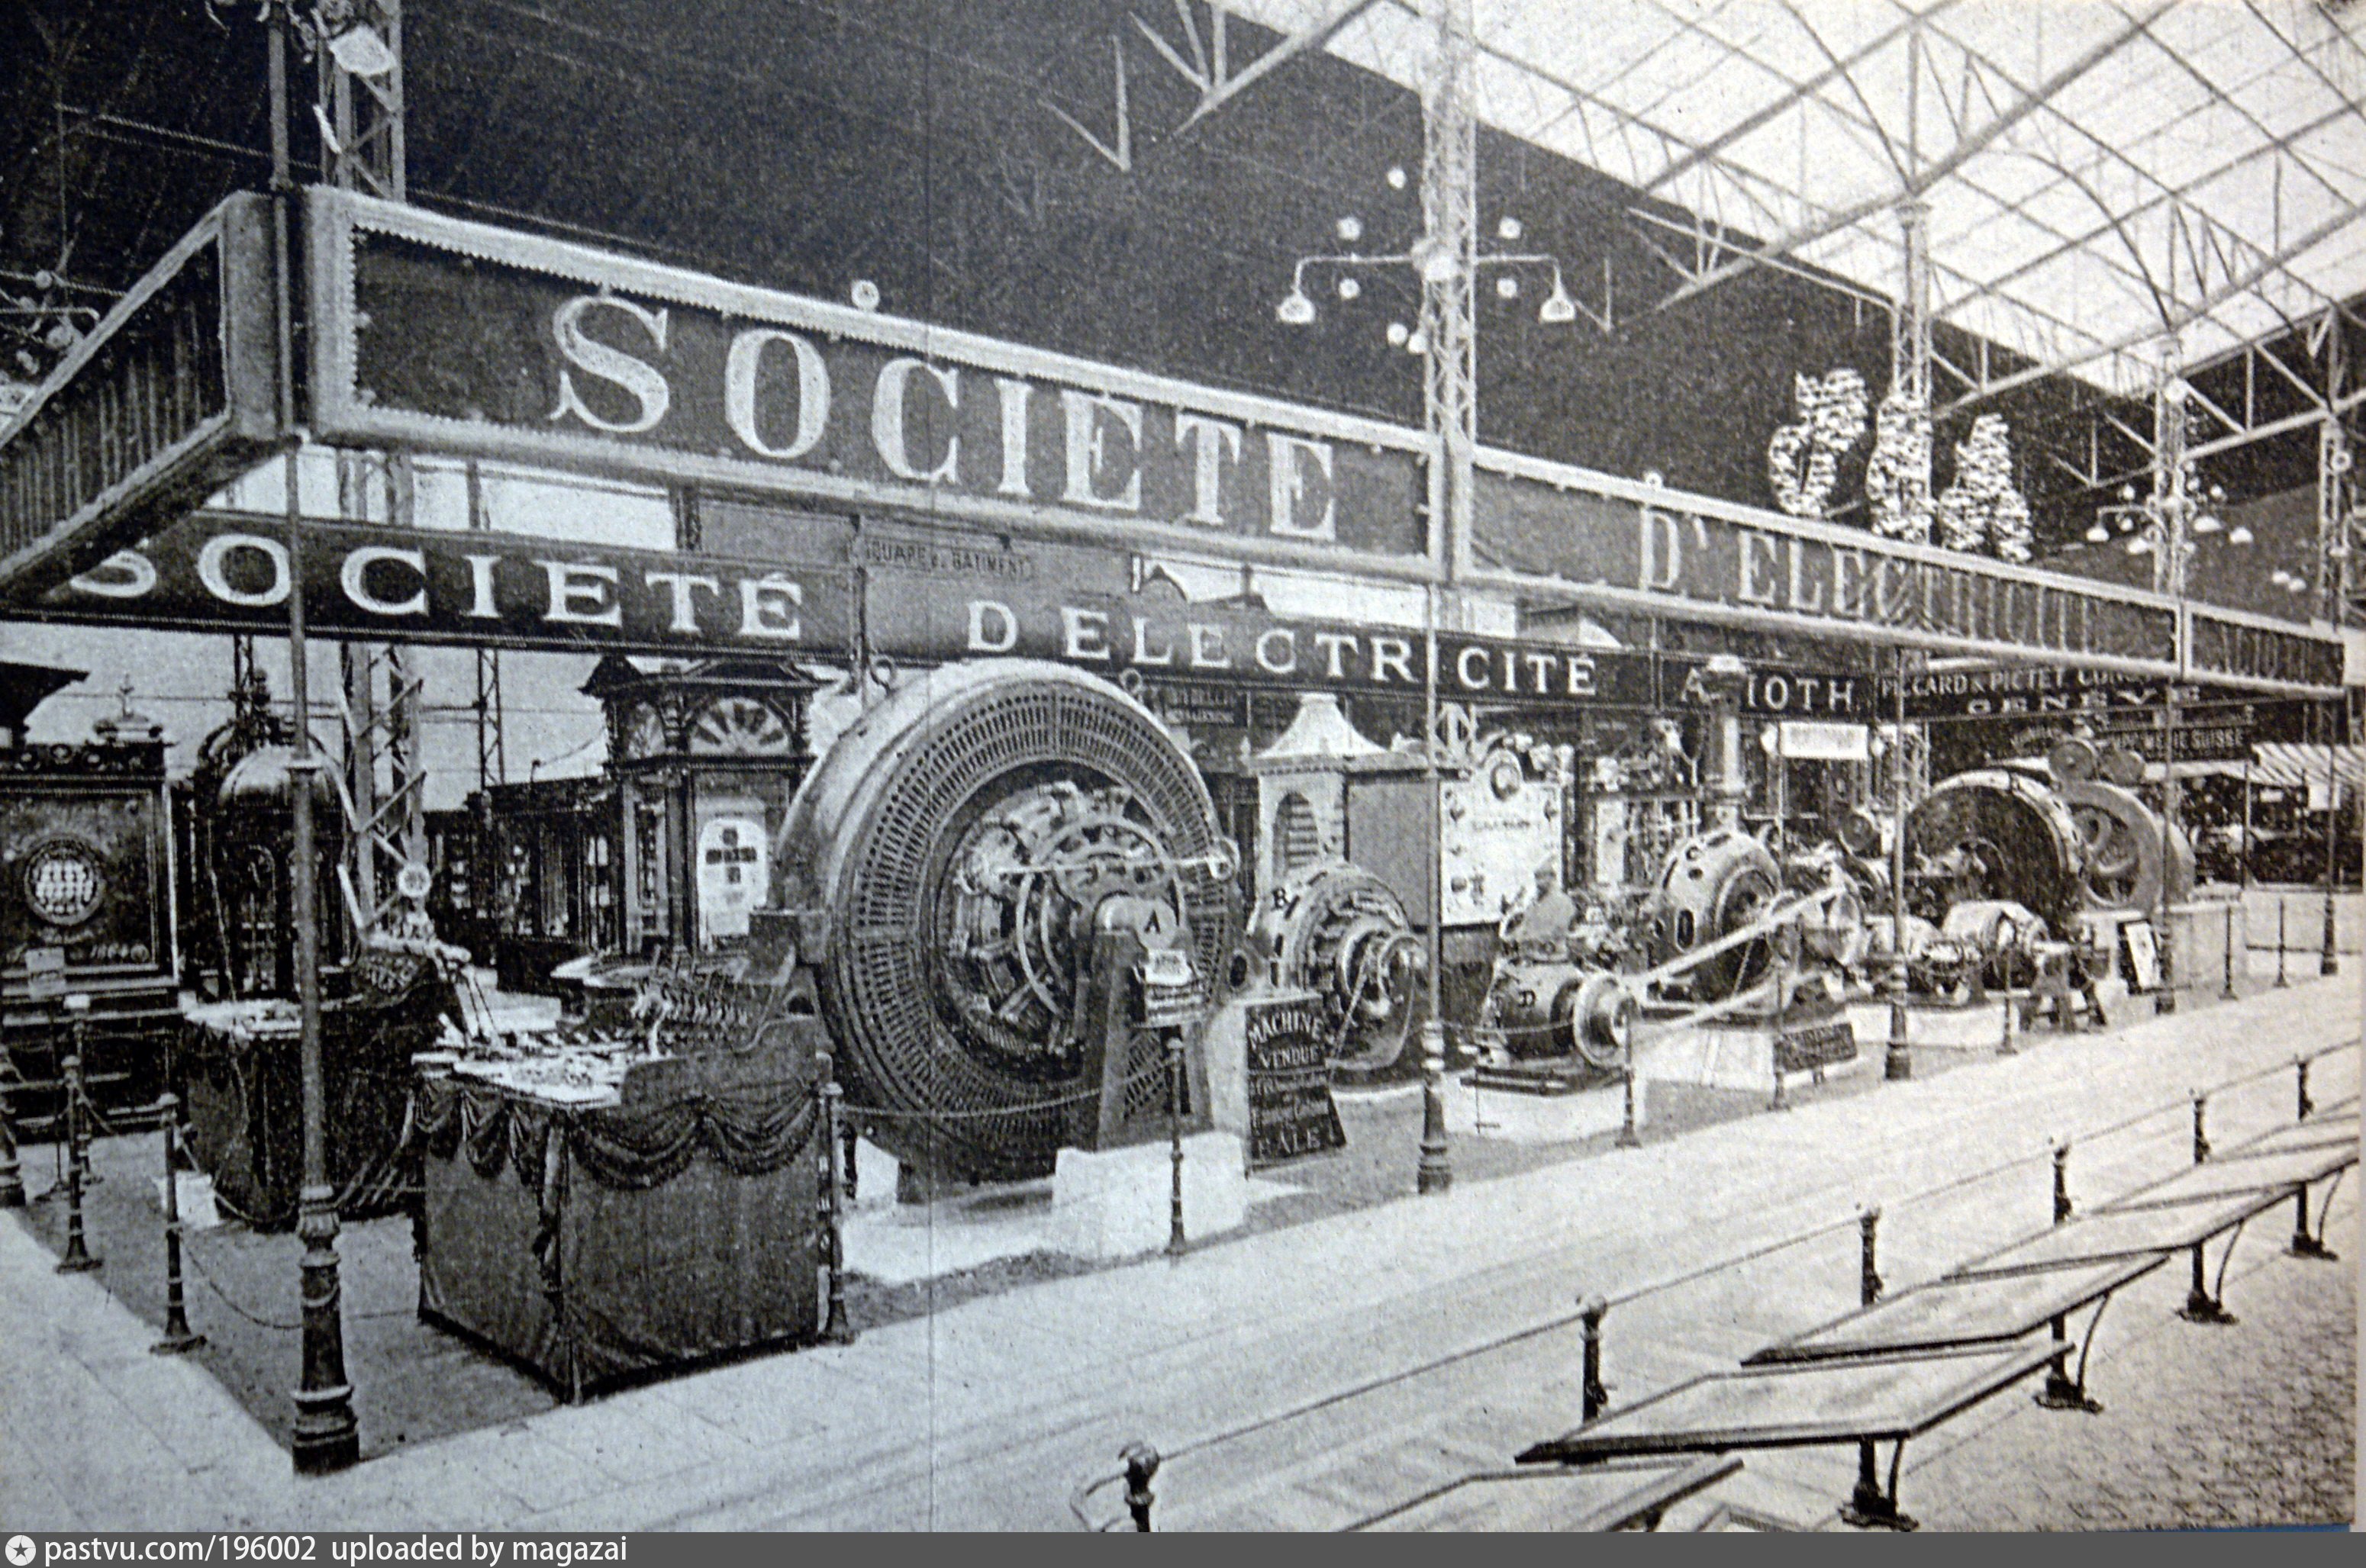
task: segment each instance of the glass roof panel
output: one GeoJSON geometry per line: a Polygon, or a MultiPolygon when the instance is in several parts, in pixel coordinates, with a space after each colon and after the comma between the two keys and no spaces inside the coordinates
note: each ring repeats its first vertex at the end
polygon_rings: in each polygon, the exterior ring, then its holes
{"type": "MultiPolygon", "coordinates": [[[[1895,203],[1914,190],[1930,203],[1942,318],[2005,343],[2062,356],[2064,368],[2117,391],[2133,372],[2122,342],[2190,324],[2189,354],[2366,289],[2366,3],[2329,8],[2293,0],[1479,0],[1478,114],[1485,120],[1882,294],[1897,286],[1895,203]]],[[[1380,0],[1325,47],[1414,88],[1431,59],[1430,0],[1380,0]]],[[[1292,32],[1332,17],[1349,0],[1235,0],[1235,11],[1292,32]]]]}

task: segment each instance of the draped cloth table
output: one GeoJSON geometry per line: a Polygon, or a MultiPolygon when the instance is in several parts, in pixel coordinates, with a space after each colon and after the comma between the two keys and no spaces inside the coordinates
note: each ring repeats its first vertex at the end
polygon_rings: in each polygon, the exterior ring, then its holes
{"type": "Polygon", "coordinates": [[[422,1318],[477,1338],[531,1368],[570,1400],[601,1384],[759,1345],[810,1341],[818,1332],[817,1111],[809,1076],[704,1086],[693,1074],[671,1077],[665,1098],[640,1097],[629,1077],[622,1099],[569,1104],[527,1090],[479,1082],[429,1067],[415,1081],[411,1135],[422,1163],[421,1203],[415,1214],[422,1318]]]}
{"type": "MultiPolygon", "coordinates": [[[[298,1014],[293,1002],[257,998],[186,1008],[175,1074],[188,1112],[190,1151],[229,1212],[258,1229],[284,1229],[293,1225],[301,1184],[302,1109],[298,1014]]],[[[449,982],[434,963],[414,954],[372,951],[355,964],[355,991],[323,1007],[321,1036],[327,1170],[341,1217],[353,1220],[401,1211],[405,1183],[398,1154],[404,1126],[412,1055],[435,1042],[441,1016],[458,1011],[449,982]]]]}

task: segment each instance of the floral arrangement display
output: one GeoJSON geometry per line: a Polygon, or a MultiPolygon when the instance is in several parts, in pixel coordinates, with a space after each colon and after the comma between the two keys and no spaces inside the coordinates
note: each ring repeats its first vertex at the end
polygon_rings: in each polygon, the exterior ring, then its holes
{"type": "Polygon", "coordinates": [[[1932,487],[1932,428],[1927,402],[1899,388],[1893,388],[1876,409],[1874,449],[1865,472],[1865,487],[1873,532],[1882,536],[1917,543],[1928,543],[1933,517],[1932,487]]]}
{"type": "Polygon", "coordinates": [[[1795,375],[1796,421],[1778,427],[1767,447],[1769,478],[1778,504],[1789,515],[1806,518],[1824,517],[1838,476],[1839,460],[1863,438],[1866,429],[1868,399],[1865,379],[1856,370],[1841,366],[1820,379],[1795,375]]]}
{"type": "Polygon", "coordinates": [[[1977,418],[1966,441],[1955,446],[1957,464],[1955,482],[1937,500],[1941,543],[1950,549],[1970,552],[1987,549],[2007,562],[2026,562],[2032,555],[2032,522],[2027,501],[2014,485],[2008,424],[2002,417],[1991,414],[1977,418]]]}

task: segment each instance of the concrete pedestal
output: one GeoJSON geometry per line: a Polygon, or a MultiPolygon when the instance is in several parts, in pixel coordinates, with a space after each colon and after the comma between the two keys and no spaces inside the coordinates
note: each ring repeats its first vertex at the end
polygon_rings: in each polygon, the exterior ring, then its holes
{"type": "MultiPolygon", "coordinates": [[[[1542,1096],[1503,1088],[1475,1086],[1466,1073],[1450,1081],[1446,1101],[1448,1132],[1455,1137],[1477,1137],[1520,1144],[1545,1144],[1572,1141],[1618,1130],[1625,1119],[1625,1088],[1617,1081],[1569,1094],[1542,1096]]],[[[1639,1071],[1635,1113],[1638,1128],[1646,1123],[1642,1078],[1639,1071]]]]}
{"type": "MultiPolygon", "coordinates": [[[[2247,913],[2241,905],[2224,901],[2175,905],[2169,911],[2175,980],[2180,990],[2219,989],[2225,982],[2230,910],[2235,973],[2247,975],[2248,932],[2247,913]]],[[[2321,909],[2308,929],[2311,938],[2322,938],[2321,909]]]]}
{"type": "MultiPolygon", "coordinates": [[[[1654,1081],[1772,1093],[1774,1082],[1772,1037],[1764,1025],[1723,1028],[1710,1025],[1653,1039],[1637,1048],[1636,1068],[1639,1089],[1654,1081]]],[[[1881,1039],[1868,1034],[1860,1020],[1856,1032],[1858,1054],[1853,1059],[1822,1068],[1823,1078],[1844,1077],[1876,1068],[1881,1056],[1881,1039]]],[[[1785,1074],[1786,1090],[1815,1081],[1811,1070],[1785,1074]]]]}
{"type": "MultiPolygon", "coordinates": [[[[1171,1172],[1169,1144],[1161,1140],[1098,1153],[1063,1148],[1059,1152],[1045,1238],[1053,1250],[1091,1259],[1122,1258],[1163,1249],[1169,1238],[1171,1172]]],[[[1195,1244],[1241,1226],[1247,1212],[1247,1189],[1244,1141],[1235,1133],[1211,1130],[1184,1139],[1184,1219],[1188,1239],[1195,1244]]]]}

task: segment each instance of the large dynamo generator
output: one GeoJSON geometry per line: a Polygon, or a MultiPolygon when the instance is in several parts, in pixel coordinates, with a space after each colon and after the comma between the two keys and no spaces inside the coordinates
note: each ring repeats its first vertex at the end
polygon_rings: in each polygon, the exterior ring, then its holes
{"type": "MultiPolygon", "coordinates": [[[[1236,938],[1235,857],[1192,761],[1147,710],[1115,686],[1059,665],[995,659],[917,674],[851,727],[797,790],[778,841],[774,903],[793,915],[801,962],[811,967],[855,1118],[873,1140],[909,1165],[973,1180],[1020,1180],[1050,1173],[1061,1146],[1088,1141],[1096,1094],[1121,1085],[1118,1118],[1163,1114],[1167,1085],[1127,1014],[1111,954],[1182,956],[1202,986],[1218,982],[1236,938]]],[[[1190,1091],[1196,1106],[1206,1105],[1203,1068],[1190,1091]]]]}

